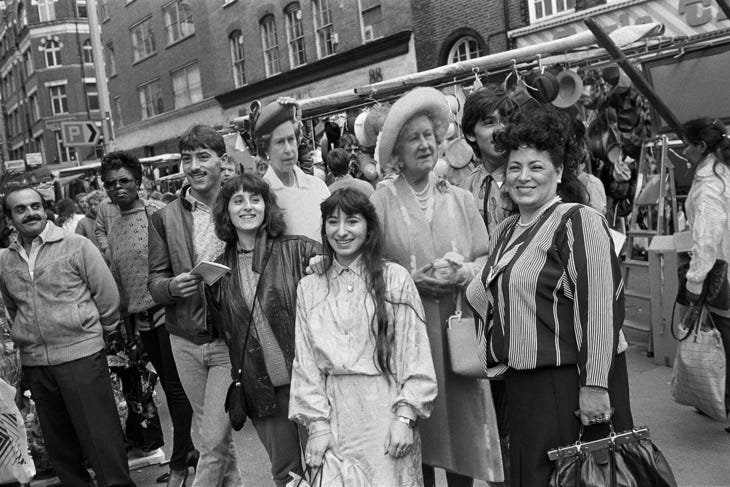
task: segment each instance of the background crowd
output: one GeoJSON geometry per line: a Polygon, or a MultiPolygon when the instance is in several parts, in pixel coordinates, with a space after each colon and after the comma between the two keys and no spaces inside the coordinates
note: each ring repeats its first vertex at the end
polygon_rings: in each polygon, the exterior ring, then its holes
{"type": "MultiPolygon", "coordinates": [[[[7,186],[2,211],[15,228],[0,256],[0,287],[23,368],[23,382],[36,402],[48,453],[63,485],[93,485],[85,467],[92,466],[98,485],[131,485],[125,451],[157,449],[163,433],[151,442],[135,432],[155,419],[147,361],[163,387],[173,424],[170,472],[159,480],[173,486],[242,486],[231,430],[250,419],[269,457],[273,482],[284,487],[295,474],[319,473],[326,482],[347,479],[355,485],[435,487],[435,468],[444,469],[449,487],[471,486],[476,478],[494,485],[547,486],[552,468],[545,451],[574,442],[581,433],[586,441],[633,427],[623,335],[624,289],[619,257],[605,217],[606,195],[599,181],[591,175],[583,122],[568,110],[523,104],[495,86],[477,89],[466,99],[461,126],[465,140],[445,141],[453,118],[447,99],[435,88],[416,88],[395,101],[384,117],[376,147],[359,147],[357,136],[346,134],[325,154],[326,168],[300,168],[301,128],[295,101],[286,99],[252,107],[252,138],[262,168],[243,174],[228,156],[222,136],[211,127],[194,125],[178,139],[186,184],[178,195],[146,194],[139,160],[123,150],[104,155],[100,171],[104,190],[57,202],[54,213],[32,187],[7,186]],[[461,375],[453,370],[446,325],[454,315],[474,318],[475,357],[490,380],[461,375]],[[124,394],[134,407],[123,428],[118,417],[107,359],[121,350],[128,360],[124,394]],[[229,271],[212,283],[194,269],[203,262],[225,265],[229,271]],[[377,152],[379,178],[363,171],[362,153],[377,152]],[[443,165],[444,154],[469,154],[467,164],[443,165]],[[193,445],[192,428],[196,426],[201,441],[193,445]]],[[[686,206],[694,244],[686,285],[691,300],[700,301],[704,280],[716,259],[730,259],[730,142],[722,122],[702,118],[686,124],[687,160],[698,167],[686,206]]],[[[728,351],[730,332],[729,311],[710,309],[728,351]]]]}

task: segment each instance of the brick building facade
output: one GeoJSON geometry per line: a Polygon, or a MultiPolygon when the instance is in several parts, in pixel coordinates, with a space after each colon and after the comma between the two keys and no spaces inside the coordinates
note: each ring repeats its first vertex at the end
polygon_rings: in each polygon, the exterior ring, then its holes
{"type": "Polygon", "coordinates": [[[94,148],[76,149],[64,146],[61,135],[61,122],[79,120],[100,121],[100,115],[85,0],[19,0],[5,2],[0,29],[0,93],[2,97],[5,136],[3,155],[5,159],[18,160],[27,158],[29,164],[38,162],[38,153],[43,163],[50,165],[94,160],[99,152],[94,148]]]}

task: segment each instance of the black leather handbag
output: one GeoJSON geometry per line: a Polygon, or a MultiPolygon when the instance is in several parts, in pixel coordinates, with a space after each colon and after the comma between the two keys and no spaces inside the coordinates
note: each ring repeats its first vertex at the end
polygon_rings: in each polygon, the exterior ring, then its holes
{"type": "Polygon", "coordinates": [[[646,427],[637,427],[629,431],[616,434],[611,424],[611,432],[608,437],[585,443],[581,442],[583,427],[581,427],[578,441],[574,444],[548,451],[548,456],[554,464],[554,469],[550,479],[549,487],[628,487],[632,486],[651,487],[676,487],[677,484],[672,471],[664,456],[651,441],[649,431],[646,427]]]}
{"type": "MultiPolygon", "coordinates": [[[[728,262],[719,258],[707,275],[704,282],[700,300],[702,304],[722,310],[726,310],[730,309],[730,285],[728,282],[728,262]]],[[[686,275],[689,269],[690,262],[685,262],[678,267],[678,291],[676,301],[679,305],[689,306],[691,301],[687,298],[686,287],[687,280],[686,275]]]]}

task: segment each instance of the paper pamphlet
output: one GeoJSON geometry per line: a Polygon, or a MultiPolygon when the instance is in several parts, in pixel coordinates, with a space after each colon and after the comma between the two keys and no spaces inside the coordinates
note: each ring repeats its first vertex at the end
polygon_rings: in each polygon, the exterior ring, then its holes
{"type": "Polygon", "coordinates": [[[190,273],[199,275],[207,285],[212,285],[231,270],[229,267],[222,264],[206,261],[202,261],[191,270],[190,273]]]}

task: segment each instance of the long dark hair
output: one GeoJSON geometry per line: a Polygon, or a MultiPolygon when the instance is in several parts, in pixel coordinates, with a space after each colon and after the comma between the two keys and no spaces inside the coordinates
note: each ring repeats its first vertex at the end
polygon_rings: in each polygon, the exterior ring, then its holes
{"type": "Polygon", "coordinates": [[[713,165],[713,171],[716,176],[720,178],[717,168],[719,163],[730,167],[730,140],[728,137],[726,128],[720,120],[706,117],[688,121],[683,126],[684,138],[688,142],[698,146],[702,141],[706,144],[706,149],[703,155],[714,153],[717,159],[713,165]]]}
{"type": "Polygon", "coordinates": [[[547,152],[553,165],[563,169],[562,180],[558,185],[557,192],[564,202],[587,203],[588,199],[587,191],[577,177],[578,171],[578,165],[582,160],[582,154],[579,137],[572,125],[570,118],[564,113],[554,109],[544,107],[539,109],[527,111],[517,111],[512,115],[506,128],[494,134],[495,149],[508,153],[523,147],[528,147],[547,152]]]}
{"type": "Polygon", "coordinates": [[[237,245],[238,237],[236,230],[231,222],[228,210],[228,204],[233,195],[239,191],[247,192],[261,196],[264,200],[265,204],[264,220],[262,224],[266,229],[268,236],[274,238],[284,234],[286,227],[283,216],[283,210],[279,207],[275,194],[271,190],[268,183],[255,173],[245,173],[225,182],[217,197],[213,209],[213,217],[216,236],[228,245],[237,245]]]}
{"type": "Polygon", "coordinates": [[[359,214],[364,218],[367,226],[366,237],[361,249],[361,257],[366,273],[365,277],[367,289],[375,303],[375,313],[371,320],[371,330],[376,342],[376,347],[374,360],[380,371],[392,375],[393,371],[390,363],[393,352],[394,340],[394,334],[389,328],[386,306],[387,301],[385,294],[386,289],[384,273],[384,247],[380,222],[374,207],[364,193],[350,188],[345,188],[336,191],[321,204],[322,226],[322,243],[330,267],[335,259],[335,253],[326,236],[326,220],[339,210],[347,215],[359,214]]]}

